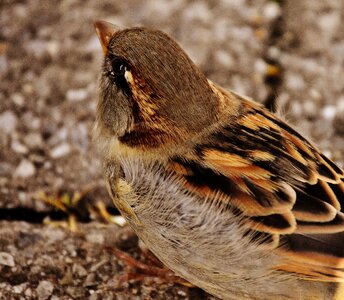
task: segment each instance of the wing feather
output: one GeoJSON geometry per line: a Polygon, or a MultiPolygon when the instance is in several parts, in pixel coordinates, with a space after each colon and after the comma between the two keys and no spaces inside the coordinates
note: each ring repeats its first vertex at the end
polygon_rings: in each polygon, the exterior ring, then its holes
{"type": "Polygon", "coordinates": [[[344,281],[344,171],[319,151],[316,147],[285,123],[261,107],[244,99],[242,112],[237,119],[229,121],[215,130],[206,141],[198,143],[193,151],[193,157],[187,160],[177,156],[170,160],[172,169],[185,179],[185,186],[190,190],[206,197],[218,195],[221,201],[238,210],[246,219],[245,223],[249,231],[270,235],[269,243],[286,258],[278,268],[285,271],[295,273],[304,278],[327,281],[344,281]]]}

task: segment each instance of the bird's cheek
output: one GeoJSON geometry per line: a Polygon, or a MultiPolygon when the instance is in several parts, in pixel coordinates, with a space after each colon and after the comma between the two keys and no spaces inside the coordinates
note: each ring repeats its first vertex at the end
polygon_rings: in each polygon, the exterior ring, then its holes
{"type": "Polygon", "coordinates": [[[109,89],[102,92],[99,101],[97,115],[98,115],[98,119],[106,129],[110,131],[114,136],[118,137],[126,133],[131,126],[132,120],[132,106],[129,100],[122,92],[113,89],[109,89]]]}

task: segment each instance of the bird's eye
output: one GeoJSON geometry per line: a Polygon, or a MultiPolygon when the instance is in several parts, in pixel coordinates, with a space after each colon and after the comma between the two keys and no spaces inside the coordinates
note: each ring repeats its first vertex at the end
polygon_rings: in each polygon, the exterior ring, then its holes
{"type": "Polygon", "coordinates": [[[108,57],[108,68],[107,75],[110,80],[115,84],[117,85],[117,87],[127,94],[130,94],[130,89],[129,84],[126,79],[125,77],[125,73],[126,71],[130,71],[129,68],[128,63],[123,59],[112,54],[111,53],[108,57]]]}
{"type": "Polygon", "coordinates": [[[112,70],[111,72],[115,75],[119,76],[123,76],[125,72],[127,69],[126,63],[122,60],[118,58],[117,58],[112,61],[112,70]]]}
{"type": "Polygon", "coordinates": [[[126,62],[122,59],[118,57],[112,55],[110,56],[109,54],[109,65],[107,73],[110,79],[116,81],[124,79],[124,75],[127,70],[128,70],[128,66],[126,62]]]}

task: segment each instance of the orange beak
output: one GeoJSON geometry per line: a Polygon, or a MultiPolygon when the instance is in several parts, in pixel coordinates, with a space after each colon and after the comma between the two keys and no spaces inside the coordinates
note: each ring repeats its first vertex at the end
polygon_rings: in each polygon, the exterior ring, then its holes
{"type": "Polygon", "coordinates": [[[97,34],[101,44],[104,54],[105,55],[107,54],[108,48],[107,48],[109,41],[111,38],[115,33],[115,32],[119,30],[119,28],[112,24],[108,22],[104,21],[95,21],[94,24],[96,31],[97,34]]]}

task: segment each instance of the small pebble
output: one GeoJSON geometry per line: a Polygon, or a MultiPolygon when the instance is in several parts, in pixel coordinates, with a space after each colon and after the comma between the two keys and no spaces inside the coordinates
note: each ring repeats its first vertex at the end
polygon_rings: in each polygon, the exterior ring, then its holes
{"type": "Polygon", "coordinates": [[[23,95],[19,93],[14,93],[12,96],[12,101],[19,107],[23,107],[25,103],[25,101],[23,95]]]}
{"type": "Polygon", "coordinates": [[[218,63],[224,67],[225,68],[231,68],[234,66],[235,62],[233,58],[230,54],[230,53],[224,50],[217,50],[215,53],[215,57],[218,63]]]}
{"type": "Polygon", "coordinates": [[[50,282],[45,280],[41,280],[38,285],[36,290],[37,294],[39,300],[43,300],[47,299],[52,295],[54,288],[53,284],[50,282]]]}
{"type": "Polygon", "coordinates": [[[47,51],[47,46],[46,48],[47,43],[45,41],[36,39],[37,40],[31,40],[25,43],[24,46],[25,50],[29,53],[35,55],[35,57],[39,58],[43,56],[47,51]]]}
{"type": "Polygon", "coordinates": [[[77,124],[71,128],[70,133],[70,142],[81,147],[79,148],[85,151],[87,150],[90,142],[89,139],[89,129],[87,125],[85,123],[81,122],[82,123],[77,124]]]}
{"type": "Polygon", "coordinates": [[[31,149],[34,149],[41,148],[42,144],[43,144],[43,140],[40,134],[33,132],[35,133],[30,133],[25,136],[24,139],[25,144],[31,149]]]}
{"type": "Polygon", "coordinates": [[[267,51],[268,57],[272,58],[273,59],[278,59],[281,54],[281,50],[277,47],[276,46],[272,46],[270,47],[269,47],[267,51]]]}
{"type": "Polygon", "coordinates": [[[267,67],[267,63],[262,59],[258,59],[255,61],[254,68],[257,73],[261,75],[265,75],[266,73],[267,67]]]}
{"type": "Polygon", "coordinates": [[[21,122],[24,126],[33,131],[35,131],[41,129],[41,120],[39,117],[35,116],[33,112],[29,111],[28,111],[21,116],[21,122]]]}
{"type": "Polygon", "coordinates": [[[336,107],[332,105],[328,105],[323,108],[322,114],[325,119],[330,120],[334,119],[334,118],[336,115],[336,107]]]}
{"type": "Polygon", "coordinates": [[[15,114],[11,111],[6,111],[1,114],[0,115],[0,127],[2,131],[8,134],[13,132],[15,129],[17,125],[18,121],[18,119],[15,114]]]}
{"type": "Polygon", "coordinates": [[[92,293],[88,299],[89,300],[98,300],[98,294],[94,293],[92,293]]]}
{"type": "Polygon", "coordinates": [[[300,91],[304,89],[306,85],[304,80],[302,76],[300,74],[292,73],[287,73],[285,76],[285,84],[288,89],[296,91],[300,91]]]}
{"type": "Polygon", "coordinates": [[[209,21],[212,17],[207,3],[202,1],[198,2],[191,2],[188,8],[184,12],[184,17],[190,19],[204,21],[204,22],[209,21]]]}
{"type": "Polygon", "coordinates": [[[180,290],[178,290],[177,294],[181,296],[185,297],[188,295],[184,292],[186,291],[180,290]]]}
{"type": "Polygon", "coordinates": [[[58,145],[52,149],[50,153],[51,157],[55,159],[60,158],[69,154],[71,150],[71,146],[70,145],[66,143],[61,143],[63,144],[58,145]]]}
{"type": "Polygon", "coordinates": [[[280,16],[281,12],[281,8],[279,4],[275,2],[270,1],[264,6],[263,10],[263,14],[266,19],[271,20],[272,20],[280,16]]]}
{"type": "Polygon", "coordinates": [[[17,167],[14,173],[14,175],[15,177],[28,178],[34,175],[36,172],[35,166],[29,161],[25,159],[23,159],[17,167]]]}
{"type": "Polygon", "coordinates": [[[93,286],[97,284],[99,282],[96,279],[96,277],[94,273],[89,273],[91,274],[88,274],[83,285],[86,287],[93,286]]]}
{"type": "Polygon", "coordinates": [[[21,191],[19,192],[18,193],[18,198],[20,205],[22,205],[24,207],[28,206],[31,202],[30,201],[30,196],[25,192],[21,191]]]}
{"type": "MultiPolygon", "coordinates": [[[[108,260],[106,259],[104,259],[102,260],[96,264],[91,267],[90,270],[92,272],[96,272],[99,268],[108,263],[108,260]]],[[[93,274],[95,273],[91,273],[89,274],[93,274]]]]}
{"type": "Polygon", "coordinates": [[[333,12],[325,13],[323,14],[318,17],[318,21],[317,23],[321,29],[325,32],[330,35],[340,28],[341,22],[341,16],[339,11],[335,10],[331,11],[333,12]]]}
{"type": "Polygon", "coordinates": [[[68,286],[66,289],[67,294],[68,294],[74,299],[85,299],[85,298],[87,291],[84,287],[80,287],[78,286],[74,287],[72,286],[68,286]]]}
{"type": "Polygon", "coordinates": [[[103,244],[105,239],[103,235],[97,232],[92,232],[90,233],[85,236],[87,241],[91,243],[102,244],[103,244]]]}
{"type": "Polygon", "coordinates": [[[79,276],[77,277],[83,277],[87,276],[88,273],[86,269],[80,265],[78,264],[73,264],[72,271],[75,274],[79,276]]]}
{"type": "Polygon", "coordinates": [[[63,230],[59,228],[50,227],[47,231],[46,233],[49,241],[51,243],[60,241],[66,238],[66,232],[63,230]]]}
{"type": "Polygon", "coordinates": [[[13,286],[13,292],[16,294],[23,294],[23,293],[26,288],[28,283],[24,283],[22,284],[18,284],[20,285],[13,286]]]}
{"type": "Polygon", "coordinates": [[[27,95],[29,95],[33,94],[34,90],[34,88],[32,84],[30,83],[25,83],[22,88],[24,93],[27,95]]]}
{"type": "Polygon", "coordinates": [[[0,265],[6,265],[4,266],[14,267],[15,265],[14,259],[12,255],[6,252],[0,252],[0,265]]]}
{"type": "Polygon", "coordinates": [[[85,100],[89,95],[89,93],[87,89],[71,89],[67,91],[66,96],[67,100],[73,102],[77,102],[85,100]]]}
{"type": "Polygon", "coordinates": [[[31,288],[27,288],[24,293],[25,296],[29,299],[33,298],[32,297],[32,292],[31,288]]]}
{"type": "Polygon", "coordinates": [[[28,148],[17,140],[13,140],[11,144],[11,149],[17,153],[22,154],[27,154],[28,152],[28,148]]]}
{"type": "Polygon", "coordinates": [[[49,41],[46,46],[46,49],[48,53],[49,53],[51,57],[56,57],[60,49],[60,46],[58,42],[54,41],[49,41]]]}
{"type": "Polygon", "coordinates": [[[322,98],[322,96],[320,92],[318,92],[320,91],[314,88],[311,88],[309,92],[311,97],[316,100],[318,100],[322,98]]]}
{"type": "Polygon", "coordinates": [[[29,157],[30,161],[31,161],[38,167],[39,167],[43,166],[46,160],[46,157],[42,155],[35,154],[31,154],[29,157]]]}

